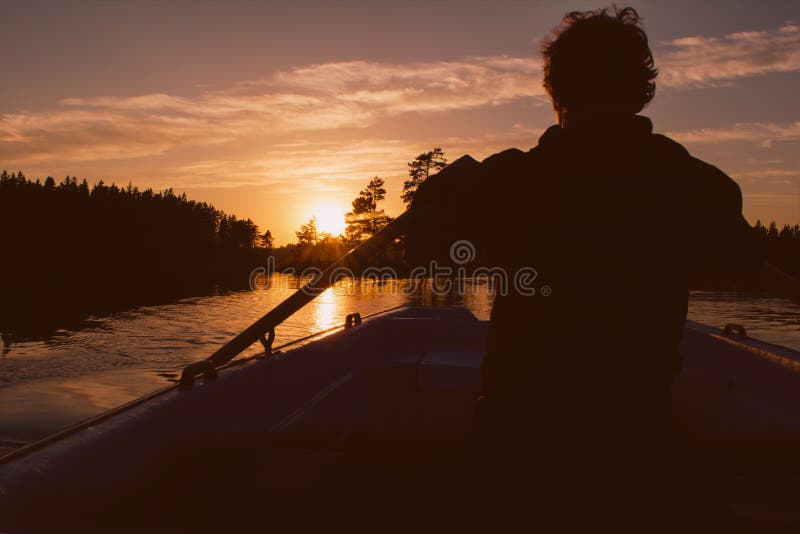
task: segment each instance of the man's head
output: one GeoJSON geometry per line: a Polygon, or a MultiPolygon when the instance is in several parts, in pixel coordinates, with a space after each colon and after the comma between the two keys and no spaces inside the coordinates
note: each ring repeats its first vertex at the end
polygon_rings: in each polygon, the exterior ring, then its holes
{"type": "Polygon", "coordinates": [[[646,34],[639,24],[639,16],[633,8],[628,7],[621,10],[614,8],[612,13],[605,9],[586,12],[571,12],[564,17],[563,24],[554,31],[554,37],[544,42],[542,49],[544,64],[544,87],[551,97],[557,113],[573,115],[607,112],[638,113],[654,97],[656,70],[646,34]]]}

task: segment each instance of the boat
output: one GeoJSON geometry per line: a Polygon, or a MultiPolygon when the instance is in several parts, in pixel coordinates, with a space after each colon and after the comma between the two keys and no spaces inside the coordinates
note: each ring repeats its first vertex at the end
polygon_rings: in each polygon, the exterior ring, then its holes
{"type": "MultiPolygon", "coordinates": [[[[420,523],[419,510],[429,513],[445,501],[430,488],[419,466],[459,448],[469,434],[488,323],[459,307],[402,307],[364,317],[352,313],[344,325],[250,357],[234,360],[210,372],[196,375],[0,457],[0,531],[88,529],[153,531],[158,530],[430,530],[436,525],[420,523]]],[[[749,338],[741,327],[715,328],[688,321],[681,349],[686,363],[674,386],[674,409],[683,436],[702,456],[700,478],[734,510],[738,521],[756,530],[800,528],[800,489],[797,453],[800,437],[800,353],[749,338]]]]}

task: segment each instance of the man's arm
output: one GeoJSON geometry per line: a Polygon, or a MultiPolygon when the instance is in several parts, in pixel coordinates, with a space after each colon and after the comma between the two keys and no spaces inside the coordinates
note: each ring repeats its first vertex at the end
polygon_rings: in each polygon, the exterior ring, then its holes
{"type": "Polygon", "coordinates": [[[419,187],[410,208],[414,213],[414,222],[407,232],[405,254],[407,262],[413,265],[423,265],[433,259],[445,265],[450,262],[450,247],[457,240],[467,240],[480,251],[487,246],[487,234],[492,235],[493,216],[499,211],[497,197],[504,193],[499,184],[512,178],[512,171],[518,167],[525,154],[517,149],[510,149],[489,157],[480,163],[468,156],[460,158],[449,165],[439,173],[430,177],[419,187]]]}
{"type": "Polygon", "coordinates": [[[696,158],[692,158],[694,167],[694,208],[697,218],[695,223],[706,237],[701,239],[698,251],[702,265],[712,268],[712,271],[742,281],[750,281],[763,267],[766,262],[766,248],[764,243],[743,215],[742,193],[738,184],[721,170],[696,158]]]}
{"type": "Polygon", "coordinates": [[[704,178],[705,196],[701,196],[703,212],[709,216],[708,226],[713,229],[711,234],[714,238],[705,244],[704,251],[722,270],[742,275],[743,279],[752,280],[760,288],[790,298],[800,300],[800,280],[786,273],[766,260],[766,249],[757,234],[742,215],[742,194],[738,184],[720,170],[700,160],[693,159],[699,175],[704,178]]]}
{"type": "Polygon", "coordinates": [[[458,215],[459,192],[464,181],[470,181],[472,176],[481,165],[470,156],[466,155],[449,164],[440,172],[430,177],[420,185],[409,208],[413,215],[405,236],[404,257],[407,263],[416,266],[427,265],[431,260],[444,261],[452,240],[448,237],[461,225],[458,215]]]}

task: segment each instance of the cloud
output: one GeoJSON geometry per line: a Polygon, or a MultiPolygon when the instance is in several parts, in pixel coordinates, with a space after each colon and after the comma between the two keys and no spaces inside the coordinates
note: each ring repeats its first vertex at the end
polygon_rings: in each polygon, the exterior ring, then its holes
{"type": "Polygon", "coordinates": [[[401,113],[423,111],[444,111],[490,105],[497,105],[523,98],[543,97],[544,93],[539,80],[541,68],[539,59],[496,56],[492,57],[470,57],[461,61],[415,62],[404,64],[392,64],[362,61],[330,63],[297,68],[276,74],[271,80],[263,83],[267,86],[285,87],[327,95],[338,100],[378,105],[385,113],[401,113]]]}
{"type": "Polygon", "coordinates": [[[211,122],[201,117],[161,114],[141,114],[128,111],[109,109],[93,110],[89,109],[75,110],[70,109],[52,112],[23,112],[1,115],[0,120],[0,160],[20,163],[37,162],[55,159],[63,161],[89,161],[156,156],[183,144],[201,142],[207,144],[221,143],[235,139],[237,133],[233,128],[224,126],[213,128],[211,122]]]}
{"type": "Polygon", "coordinates": [[[450,161],[469,153],[478,160],[513,145],[526,150],[535,144],[543,130],[517,124],[506,131],[476,136],[452,136],[439,139],[422,139],[413,142],[401,139],[379,139],[323,142],[304,140],[275,144],[255,157],[239,159],[206,159],[170,168],[169,173],[176,187],[225,187],[245,185],[280,185],[283,193],[353,190],[352,183],[360,184],[371,176],[378,175],[388,180],[388,186],[399,191],[407,169],[407,162],[416,155],[441,145],[450,161]]]}
{"type": "Polygon", "coordinates": [[[734,175],[738,178],[746,179],[759,178],[767,178],[774,179],[783,183],[793,182],[793,180],[786,180],[786,178],[800,178],[800,168],[784,169],[767,168],[737,173],[734,175]]]}
{"type": "Polygon", "coordinates": [[[0,159],[17,164],[46,160],[89,161],[157,156],[177,147],[224,143],[268,136],[279,137],[310,131],[329,131],[373,126],[384,118],[407,113],[436,113],[498,105],[525,98],[540,98],[543,93],[537,78],[539,66],[537,60],[500,56],[467,58],[461,61],[421,62],[398,64],[357,61],[312,65],[278,72],[264,80],[238,83],[226,91],[209,91],[194,97],[182,97],[159,93],[128,97],[64,98],[59,109],[39,112],[24,111],[0,116],[0,159]]]}
{"type": "Polygon", "coordinates": [[[751,142],[760,144],[763,148],[770,148],[774,141],[795,141],[800,140],[800,121],[782,124],[768,123],[740,123],[724,128],[716,128],[700,129],[682,132],[667,132],[668,136],[682,143],[701,144],[731,142],[751,142]]]}
{"type": "Polygon", "coordinates": [[[763,168],[731,173],[731,177],[735,179],[741,186],[746,195],[752,198],[766,195],[770,196],[780,194],[795,197],[798,193],[798,186],[800,186],[800,168],[763,168]]]}
{"type": "Polygon", "coordinates": [[[800,25],[786,24],[775,30],[740,32],[728,34],[721,37],[684,37],[665,42],[654,52],[656,63],[660,70],[659,85],[675,88],[700,87],[710,87],[729,84],[734,80],[741,78],[779,72],[788,72],[800,70],[800,25]]]}
{"type": "MultiPolygon", "coordinates": [[[[44,162],[88,162],[158,157],[185,149],[196,152],[215,146],[269,146],[307,136],[345,136],[348,147],[366,135],[353,131],[382,125],[393,117],[415,113],[429,115],[499,106],[513,102],[546,103],[540,81],[541,65],[538,57],[478,56],[457,60],[396,63],[365,61],[344,61],[302,66],[276,72],[263,79],[238,82],[223,90],[207,90],[191,97],[157,93],[122,97],[64,98],[54,110],[22,111],[0,115],[0,161],[16,166],[44,162]]],[[[662,43],[655,55],[661,72],[658,85],[676,88],[707,87],[728,83],[743,77],[800,70],[800,26],[788,24],[774,30],[734,33],[718,37],[685,37],[662,43]]],[[[699,130],[674,134],[679,141],[697,143],[756,140],[766,147],[779,140],[797,139],[798,122],[787,125],[743,124],[724,129],[699,130]]],[[[238,174],[226,174],[223,182],[292,179],[295,166],[277,167],[272,158],[262,152],[254,156],[252,165],[238,174]]],[[[476,153],[496,143],[479,136],[473,138],[440,136],[440,142],[476,153]]],[[[177,169],[182,177],[195,172],[198,180],[210,180],[218,165],[188,163],[177,169]]],[[[518,141],[523,148],[533,144],[538,131],[496,133],[496,142],[518,141]]],[[[360,153],[324,154],[328,160],[338,160],[347,175],[346,157],[368,157],[360,153]]],[[[316,166],[311,162],[308,167],[322,174],[340,175],[324,165],[316,166]]],[[[231,164],[236,158],[206,156],[204,160],[231,164]]]]}
{"type": "Polygon", "coordinates": [[[232,185],[281,185],[281,193],[332,191],[347,190],[349,182],[362,181],[372,175],[388,176],[404,170],[407,156],[422,150],[418,145],[400,140],[377,139],[368,141],[342,142],[314,142],[304,141],[276,145],[258,157],[234,160],[224,159],[208,159],[176,167],[170,173],[184,187],[226,187],[232,185]]]}

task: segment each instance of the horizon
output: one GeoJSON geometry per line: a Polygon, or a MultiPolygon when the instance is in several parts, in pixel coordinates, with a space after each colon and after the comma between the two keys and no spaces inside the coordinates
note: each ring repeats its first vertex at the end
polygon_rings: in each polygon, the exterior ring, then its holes
{"type": "MultiPolygon", "coordinates": [[[[316,214],[331,229],[338,210],[343,218],[352,200],[375,174],[386,180],[386,212],[394,217],[403,211],[400,195],[409,160],[439,145],[451,162],[466,153],[480,159],[508,147],[530,149],[555,118],[541,85],[538,46],[567,10],[603,7],[593,2],[519,4],[462,4],[446,3],[425,6],[428,17],[420,18],[413,6],[389,6],[352,2],[335,5],[223,3],[184,4],[94,3],[68,4],[36,2],[0,7],[9,28],[0,38],[7,75],[0,100],[0,167],[23,172],[30,180],[70,176],[181,192],[272,231],[278,246],[294,242],[294,230],[316,214]]],[[[659,71],[655,101],[641,113],[653,119],[655,130],[682,142],[693,154],[721,168],[742,186],[747,220],[793,225],[800,222],[800,118],[794,96],[800,92],[800,7],[790,2],[771,2],[767,11],[759,2],[666,5],[645,1],[632,3],[643,18],[659,71]]]]}

